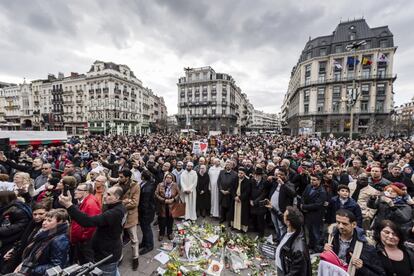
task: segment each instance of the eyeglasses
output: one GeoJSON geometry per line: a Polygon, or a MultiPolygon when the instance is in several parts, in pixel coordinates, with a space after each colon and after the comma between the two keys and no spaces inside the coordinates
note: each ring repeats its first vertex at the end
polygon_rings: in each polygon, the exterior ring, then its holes
{"type": "Polygon", "coordinates": [[[76,188],[76,191],[80,191],[84,192],[88,191],[86,189],[82,189],[76,188]]]}
{"type": "Polygon", "coordinates": [[[42,168],[42,170],[48,170],[50,168],[42,168]]]}

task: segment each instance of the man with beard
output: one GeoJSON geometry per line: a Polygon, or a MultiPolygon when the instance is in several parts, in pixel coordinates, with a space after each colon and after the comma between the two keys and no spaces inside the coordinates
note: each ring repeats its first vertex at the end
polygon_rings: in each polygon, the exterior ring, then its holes
{"type": "MultiPolygon", "coordinates": [[[[178,161],[176,167],[172,172],[172,173],[175,177],[176,181],[176,183],[181,190],[181,175],[184,170],[183,169],[183,163],[182,161],[178,161]]],[[[159,184],[158,182],[157,184],[159,184]]]]}
{"type": "Polygon", "coordinates": [[[185,218],[186,220],[190,220],[194,221],[197,220],[196,208],[197,184],[198,179],[197,174],[193,169],[193,163],[188,161],[185,171],[181,175],[181,189],[183,193],[184,201],[186,203],[185,218]]]}
{"type": "Polygon", "coordinates": [[[265,221],[265,214],[267,210],[265,206],[267,201],[265,200],[269,192],[269,184],[266,179],[262,167],[257,167],[255,171],[251,180],[250,207],[252,216],[253,224],[260,237],[264,237],[265,221]]]}
{"type": "Polygon", "coordinates": [[[247,232],[249,220],[249,203],[251,188],[251,181],[246,176],[246,168],[240,167],[238,171],[238,181],[236,184],[235,188],[231,190],[231,194],[234,201],[233,206],[233,217],[232,224],[233,228],[243,232],[247,232]]]}
{"type": "Polygon", "coordinates": [[[390,172],[389,172],[384,175],[384,178],[388,180],[393,183],[398,182],[403,182],[403,176],[401,173],[401,167],[397,164],[395,164],[391,166],[390,172]]]}
{"type": "Polygon", "coordinates": [[[332,251],[343,261],[347,264],[355,266],[356,270],[355,276],[386,275],[379,260],[375,255],[376,251],[367,241],[363,230],[357,227],[356,218],[352,211],[341,209],[336,212],[336,226],[332,233],[333,238],[332,243],[326,243],[324,247],[324,251],[332,251]],[[356,243],[362,243],[362,250],[359,258],[352,257],[355,249],[356,243]]]}
{"type": "Polygon", "coordinates": [[[232,210],[233,198],[231,194],[232,190],[236,187],[238,179],[237,173],[232,170],[233,164],[231,160],[226,161],[224,170],[221,170],[217,181],[218,187],[220,193],[219,196],[220,214],[221,216],[220,223],[223,223],[234,216],[230,213],[231,208],[232,210]]]}
{"type": "Polygon", "coordinates": [[[383,191],[384,187],[385,187],[390,184],[391,184],[391,182],[383,177],[382,176],[382,172],[380,167],[378,166],[373,166],[371,169],[371,175],[368,179],[368,184],[370,185],[377,190],[381,192],[383,191]]]}
{"type": "Polygon", "coordinates": [[[213,166],[209,169],[208,173],[210,178],[211,196],[211,210],[210,212],[212,217],[214,217],[218,218],[220,214],[219,203],[219,199],[218,178],[222,170],[223,170],[220,165],[220,160],[216,157],[213,161],[213,166]]]}

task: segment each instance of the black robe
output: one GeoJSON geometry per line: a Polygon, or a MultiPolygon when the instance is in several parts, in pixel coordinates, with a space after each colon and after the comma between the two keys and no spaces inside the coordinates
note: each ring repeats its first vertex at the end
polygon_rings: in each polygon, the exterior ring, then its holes
{"type": "Polygon", "coordinates": [[[201,210],[202,209],[206,210],[210,210],[210,204],[211,206],[210,197],[210,180],[209,176],[207,172],[205,172],[203,176],[199,173],[197,173],[198,178],[196,190],[197,190],[196,206],[197,210],[201,210]],[[203,195],[200,191],[204,191],[203,195]]]}

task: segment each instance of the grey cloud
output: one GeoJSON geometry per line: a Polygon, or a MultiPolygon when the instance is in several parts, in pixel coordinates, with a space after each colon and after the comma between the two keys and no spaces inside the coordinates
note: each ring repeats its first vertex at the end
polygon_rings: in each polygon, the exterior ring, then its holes
{"type": "Polygon", "coordinates": [[[106,58],[116,62],[121,60],[130,67],[145,84],[161,95],[165,95],[169,110],[176,110],[177,78],[183,75],[183,67],[212,65],[216,71],[223,71],[232,75],[238,84],[257,108],[271,109],[280,105],[287,88],[291,69],[295,64],[309,36],[313,37],[330,34],[341,19],[364,16],[371,27],[389,25],[398,46],[394,67],[398,77],[395,86],[397,101],[412,93],[412,71],[414,38],[411,34],[413,2],[407,1],[390,2],[386,0],[370,1],[305,1],[227,0],[223,1],[163,0],[147,1],[143,0],[59,1],[14,0],[0,2],[1,39],[0,44],[0,76],[31,76],[44,77],[48,72],[67,71],[85,72],[94,60],[103,58],[89,50],[98,47],[114,54],[103,54],[106,58]],[[136,53],[135,43],[143,43],[145,48],[136,53]],[[166,53],[174,58],[164,58],[166,53]],[[120,55],[126,54],[130,59],[120,55]]]}

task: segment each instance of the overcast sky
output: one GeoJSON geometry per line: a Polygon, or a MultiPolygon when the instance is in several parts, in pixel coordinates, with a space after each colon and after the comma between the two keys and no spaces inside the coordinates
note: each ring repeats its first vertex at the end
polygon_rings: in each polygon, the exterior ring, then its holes
{"type": "Polygon", "coordinates": [[[109,61],[128,65],[145,85],[165,98],[169,114],[177,113],[177,79],[184,74],[183,67],[212,66],[215,71],[231,74],[256,108],[268,112],[278,112],[288,85],[290,73],[308,38],[331,34],[341,20],[364,17],[370,27],[388,25],[394,36],[394,42],[398,47],[395,58],[394,71],[398,76],[394,87],[396,104],[407,102],[414,94],[414,37],[412,29],[414,22],[414,1],[392,1],[386,0],[364,1],[307,1],[214,0],[172,0],[158,1],[144,0],[58,1],[13,0],[0,2],[0,81],[21,83],[24,77],[30,80],[46,77],[48,73],[87,72],[95,60],[109,61]]]}

